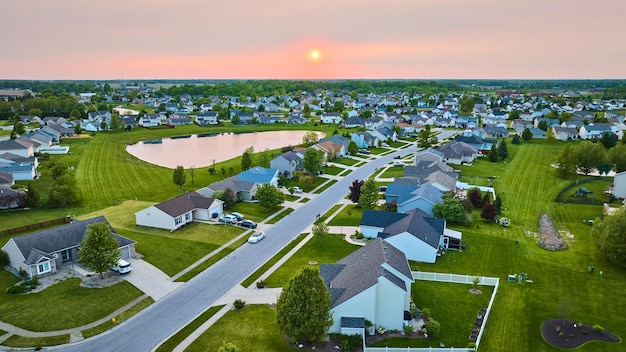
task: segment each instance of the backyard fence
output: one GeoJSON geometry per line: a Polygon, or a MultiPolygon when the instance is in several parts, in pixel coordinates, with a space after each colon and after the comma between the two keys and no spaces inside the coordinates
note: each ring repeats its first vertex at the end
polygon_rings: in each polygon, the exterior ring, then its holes
{"type": "Polygon", "coordinates": [[[567,186],[556,195],[555,202],[567,203],[586,204],[592,204],[599,205],[604,203],[595,199],[595,196],[588,198],[573,197],[567,193],[573,192],[576,193],[576,187],[582,187],[583,184],[599,180],[607,181],[611,181],[614,179],[612,177],[600,176],[596,176],[579,180],[567,186]]]}
{"type": "Polygon", "coordinates": [[[432,281],[454,283],[473,285],[476,278],[478,278],[478,285],[493,286],[494,289],[484,316],[482,325],[476,339],[476,348],[433,347],[423,348],[399,347],[364,347],[364,352],[472,352],[478,350],[493,303],[495,299],[499,284],[499,278],[491,277],[465,275],[437,273],[431,272],[413,271],[412,273],[414,280],[432,281]]]}
{"type": "Polygon", "coordinates": [[[31,224],[6,230],[0,231],[0,237],[19,233],[28,232],[39,229],[59,224],[71,222],[71,217],[62,217],[64,218],[59,218],[51,220],[33,224],[31,224]]]}

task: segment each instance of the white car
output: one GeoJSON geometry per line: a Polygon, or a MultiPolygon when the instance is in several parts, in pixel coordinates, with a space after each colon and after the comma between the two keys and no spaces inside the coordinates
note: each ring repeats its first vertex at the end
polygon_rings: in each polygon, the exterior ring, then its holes
{"type": "Polygon", "coordinates": [[[298,194],[303,192],[301,188],[296,186],[297,187],[293,187],[293,191],[294,193],[298,193],[298,194]]]}
{"type": "Polygon", "coordinates": [[[223,215],[223,216],[219,218],[219,222],[227,224],[237,224],[238,221],[236,217],[232,215],[230,215],[226,214],[228,215],[223,215]]]}
{"type": "Polygon", "coordinates": [[[111,269],[119,273],[119,274],[123,274],[128,273],[132,271],[132,267],[131,264],[123,259],[119,259],[117,264],[113,267],[111,269]]]}
{"type": "Polygon", "coordinates": [[[255,232],[249,237],[248,242],[251,243],[256,243],[263,239],[265,237],[264,232],[255,232]]]}

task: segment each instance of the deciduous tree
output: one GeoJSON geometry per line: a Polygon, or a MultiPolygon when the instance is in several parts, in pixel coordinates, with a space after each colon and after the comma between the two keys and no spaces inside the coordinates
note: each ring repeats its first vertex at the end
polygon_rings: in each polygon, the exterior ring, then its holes
{"type": "Polygon", "coordinates": [[[174,169],[173,174],[173,182],[174,184],[179,186],[179,191],[182,191],[182,186],[185,184],[186,180],[186,172],[184,167],[180,165],[174,169]]]}
{"type": "Polygon", "coordinates": [[[612,215],[607,215],[604,219],[595,221],[591,230],[591,234],[594,240],[595,245],[602,254],[606,256],[609,261],[623,267],[626,267],[626,210],[620,208],[612,215]]]}
{"type": "Polygon", "coordinates": [[[316,175],[322,169],[324,160],[324,154],[321,150],[314,148],[307,148],[304,154],[304,158],[302,163],[304,170],[308,171],[314,175],[316,175]]]}
{"type": "Polygon", "coordinates": [[[576,176],[577,172],[577,157],[575,148],[568,144],[563,149],[557,157],[556,162],[557,167],[555,172],[557,177],[567,179],[576,176]]]}
{"type": "Polygon", "coordinates": [[[318,142],[319,138],[318,134],[315,132],[311,131],[307,131],[302,138],[302,144],[305,146],[310,146],[318,142]]]}
{"type": "Polygon", "coordinates": [[[274,186],[270,184],[264,184],[257,188],[256,197],[259,205],[265,208],[267,212],[271,208],[277,207],[281,205],[285,200],[285,196],[279,189],[274,186]]]}
{"type": "Polygon", "coordinates": [[[374,209],[377,205],[379,197],[378,191],[375,180],[371,178],[365,181],[361,187],[361,194],[358,202],[359,206],[365,209],[374,209]]]}
{"type": "Polygon", "coordinates": [[[626,144],[619,144],[609,150],[608,154],[608,158],[612,167],[615,172],[621,172],[626,171],[626,144]]]}
{"type": "Polygon", "coordinates": [[[349,188],[350,191],[349,195],[349,199],[354,203],[359,203],[359,201],[361,194],[361,188],[363,185],[364,181],[362,180],[354,180],[352,184],[349,188]]]}
{"type": "Polygon", "coordinates": [[[252,153],[250,150],[246,149],[242,155],[241,164],[241,168],[243,171],[247,170],[251,168],[253,163],[252,160],[252,153]]]}
{"type": "Polygon", "coordinates": [[[460,224],[465,222],[465,209],[459,200],[449,193],[443,195],[443,202],[434,205],[433,210],[435,217],[440,218],[444,218],[447,222],[452,223],[460,224]]]}
{"type": "Polygon", "coordinates": [[[323,280],[320,276],[319,267],[307,265],[293,278],[289,282],[283,289],[276,304],[276,310],[277,320],[280,331],[288,337],[290,341],[320,341],[324,339],[328,330],[333,322],[331,311],[331,296],[323,280]]]}
{"type": "Polygon", "coordinates": [[[495,221],[497,214],[497,210],[495,206],[491,203],[486,201],[483,205],[480,217],[486,220],[491,222],[495,221]]]}
{"type": "Polygon", "coordinates": [[[522,139],[526,142],[530,141],[532,139],[533,135],[529,128],[525,128],[522,133],[522,139]]]}
{"type": "Polygon", "coordinates": [[[589,141],[582,141],[576,148],[577,164],[577,168],[581,171],[586,175],[587,175],[595,169],[597,169],[601,165],[606,162],[606,152],[602,145],[598,143],[593,143],[589,141]]]}
{"type": "Polygon", "coordinates": [[[83,263],[96,272],[103,278],[102,273],[108,270],[117,264],[120,254],[118,241],[113,234],[109,225],[104,222],[97,222],[87,226],[85,237],[80,243],[80,249],[78,253],[79,257],[78,261],[83,263]]]}
{"type": "Polygon", "coordinates": [[[348,145],[348,151],[351,155],[355,155],[358,153],[359,149],[358,144],[357,146],[356,142],[355,142],[351,140],[348,145]]]}

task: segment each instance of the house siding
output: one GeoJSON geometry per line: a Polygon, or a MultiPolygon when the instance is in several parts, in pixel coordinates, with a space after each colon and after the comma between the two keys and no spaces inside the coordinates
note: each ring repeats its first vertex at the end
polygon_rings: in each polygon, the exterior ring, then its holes
{"type": "Polygon", "coordinates": [[[437,250],[407,232],[396,235],[384,239],[399,250],[403,252],[408,260],[418,261],[430,263],[435,263],[437,250]]]}
{"type": "Polygon", "coordinates": [[[614,197],[623,199],[626,198],[626,172],[620,172],[615,175],[614,180],[614,197]]]}
{"type": "Polygon", "coordinates": [[[152,206],[145,209],[139,211],[135,213],[136,223],[138,225],[165,229],[168,230],[174,230],[177,226],[175,225],[174,218],[159,209],[154,206],[152,206]]]}
{"type": "Polygon", "coordinates": [[[378,297],[381,298],[376,301],[376,320],[372,322],[378,327],[383,326],[388,330],[403,330],[403,314],[405,310],[408,310],[407,298],[408,294],[385,278],[381,277],[378,281],[378,285],[376,287],[378,297]]]}
{"type": "Polygon", "coordinates": [[[355,296],[332,309],[331,310],[333,317],[333,324],[328,331],[331,333],[341,333],[341,317],[363,317],[366,319],[371,321],[376,324],[377,318],[376,312],[377,312],[376,302],[377,294],[377,286],[372,286],[355,296]],[[360,312],[357,314],[354,312],[360,312]]]}
{"type": "Polygon", "coordinates": [[[416,208],[422,210],[431,216],[434,216],[432,209],[433,209],[434,205],[422,198],[417,199],[401,205],[398,205],[397,210],[398,213],[404,213],[408,211],[416,208]]]}
{"type": "Polygon", "coordinates": [[[363,235],[367,238],[376,238],[378,237],[378,233],[384,229],[380,227],[376,227],[361,225],[360,228],[363,235]]]}

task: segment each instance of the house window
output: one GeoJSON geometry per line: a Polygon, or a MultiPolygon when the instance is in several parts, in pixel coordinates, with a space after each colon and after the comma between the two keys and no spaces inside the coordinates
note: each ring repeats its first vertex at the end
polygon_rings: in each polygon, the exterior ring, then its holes
{"type": "Polygon", "coordinates": [[[191,215],[190,213],[186,213],[185,216],[185,221],[188,222],[191,220],[191,215]]]}
{"type": "Polygon", "coordinates": [[[70,260],[70,253],[69,249],[66,249],[61,252],[62,261],[65,262],[70,260]]]}
{"type": "Polygon", "coordinates": [[[37,273],[40,275],[51,271],[50,267],[50,263],[46,261],[37,265],[37,273]]]}

